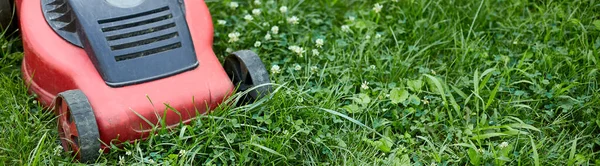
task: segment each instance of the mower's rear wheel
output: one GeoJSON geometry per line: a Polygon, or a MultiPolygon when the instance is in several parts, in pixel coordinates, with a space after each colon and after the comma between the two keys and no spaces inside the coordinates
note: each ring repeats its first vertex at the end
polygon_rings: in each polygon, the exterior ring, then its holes
{"type": "Polygon", "coordinates": [[[58,128],[62,145],[65,151],[72,153],[76,159],[83,163],[94,162],[100,155],[99,151],[101,147],[99,140],[99,132],[94,113],[88,99],[82,91],[78,90],[69,90],[71,91],[66,91],[59,94],[55,101],[55,111],[59,113],[58,124],[58,128]]]}
{"type": "Polygon", "coordinates": [[[265,67],[260,58],[257,54],[251,51],[247,50],[243,50],[241,51],[235,52],[226,58],[224,64],[224,68],[230,78],[234,84],[238,88],[238,92],[245,92],[250,89],[242,98],[239,104],[244,104],[248,102],[253,102],[267,95],[271,92],[272,88],[270,84],[270,80],[268,72],[265,67]]]}
{"type": "Polygon", "coordinates": [[[0,0],[0,30],[5,30],[11,25],[13,18],[13,8],[12,1],[10,0],[0,0]]]}

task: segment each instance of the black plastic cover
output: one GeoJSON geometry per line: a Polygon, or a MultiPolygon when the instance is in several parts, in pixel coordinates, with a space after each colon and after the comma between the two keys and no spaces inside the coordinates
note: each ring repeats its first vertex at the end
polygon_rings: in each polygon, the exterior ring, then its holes
{"type": "Polygon", "coordinates": [[[67,0],[77,22],[76,27],[79,38],[84,49],[107,84],[114,87],[118,87],[150,81],[174,75],[197,67],[198,63],[191,37],[180,1],[172,0],[142,0],[140,4],[136,6],[125,8],[112,5],[107,0],[67,0]]]}
{"type": "Polygon", "coordinates": [[[79,47],[83,47],[77,33],[76,21],[71,9],[66,0],[41,0],[42,6],[42,10],[48,24],[57,34],[70,43],[79,47]]]}

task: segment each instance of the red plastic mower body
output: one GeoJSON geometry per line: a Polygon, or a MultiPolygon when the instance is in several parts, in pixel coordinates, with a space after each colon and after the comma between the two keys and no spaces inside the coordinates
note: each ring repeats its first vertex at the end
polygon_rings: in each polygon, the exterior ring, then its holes
{"type": "Polygon", "coordinates": [[[213,26],[209,11],[204,1],[198,0],[184,0],[186,20],[199,64],[196,68],[165,78],[128,86],[114,87],[107,85],[84,50],[64,40],[48,25],[43,14],[41,0],[16,0],[24,48],[23,76],[32,93],[36,94],[43,105],[51,107],[58,94],[65,91],[77,89],[82,91],[87,97],[94,111],[101,142],[108,143],[113,141],[120,142],[142,139],[148,136],[151,127],[146,120],[154,124],[158,124],[160,118],[165,118],[168,125],[176,125],[182,122],[188,122],[199,114],[203,114],[219,105],[229,95],[234,91],[234,85],[213,51],[213,26]],[[167,105],[175,110],[167,109],[167,105]]]}

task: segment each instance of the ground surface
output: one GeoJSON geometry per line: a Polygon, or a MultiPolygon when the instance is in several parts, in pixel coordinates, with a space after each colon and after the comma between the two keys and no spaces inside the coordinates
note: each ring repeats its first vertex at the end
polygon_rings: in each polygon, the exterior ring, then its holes
{"type": "MultiPolygon", "coordinates": [[[[251,48],[259,53],[271,72],[278,91],[268,99],[248,107],[224,110],[201,117],[191,125],[177,128],[172,133],[158,129],[159,134],[148,141],[129,145],[100,157],[97,162],[106,165],[156,163],[167,165],[231,164],[246,165],[469,165],[600,165],[600,83],[600,1],[590,0],[557,1],[549,0],[487,0],[482,2],[467,0],[295,0],[276,2],[245,0],[233,4],[228,1],[207,0],[215,22],[215,51],[222,60],[227,51],[251,48]]],[[[0,43],[4,57],[0,62],[0,161],[9,165],[37,164],[68,165],[72,159],[57,149],[55,116],[39,108],[22,84],[20,76],[20,41],[3,38],[0,43]]]]}

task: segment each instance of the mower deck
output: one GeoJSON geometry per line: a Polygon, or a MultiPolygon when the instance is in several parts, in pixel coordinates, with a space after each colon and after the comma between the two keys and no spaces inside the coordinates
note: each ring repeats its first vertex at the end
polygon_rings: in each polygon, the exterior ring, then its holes
{"type": "MultiPolygon", "coordinates": [[[[23,78],[31,93],[37,94],[38,100],[45,106],[51,108],[58,114],[62,145],[68,151],[80,152],[76,157],[84,162],[92,161],[98,154],[98,148],[104,148],[111,143],[117,144],[146,138],[154,126],[159,125],[162,120],[168,126],[189,122],[197,116],[206,113],[220,105],[228,97],[236,92],[236,85],[242,90],[254,89],[242,98],[243,102],[250,102],[260,98],[270,91],[270,86],[255,87],[270,83],[267,72],[258,55],[250,51],[242,51],[234,53],[225,60],[225,69],[221,64],[212,49],[213,39],[212,19],[205,2],[195,0],[185,0],[185,17],[173,14],[173,19],[183,19],[177,26],[186,25],[187,29],[173,29],[179,35],[176,42],[181,44],[179,48],[163,51],[154,55],[119,60],[119,56],[129,54],[117,54],[111,48],[110,42],[121,42],[125,44],[132,42],[145,41],[144,37],[154,37],[137,34],[131,41],[107,40],[109,36],[91,33],[88,28],[85,33],[77,29],[82,45],[80,46],[60,35],[47,21],[42,8],[44,0],[16,0],[21,27],[36,27],[21,29],[24,52],[24,57],[22,66],[23,78]],[[152,70],[157,68],[162,71],[149,74],[145,74],[138,71],[152,70]],[[110,84],[115,77],[119,84],[110,84]],[[105,39],[91,40],[100,37],[105,39]],[[105,65],[110,64],[123,63],[115,65],[105,65]]],[[[112,18],[111,27],[130,24],[122,17],[112,18]]],[[[129,45],[120,51],[129,49],[134,53],[147,49],[140,45],[129,45]]],[[[131,19],[138,19],[142,17],[135,13],[127,15],[126,9],[120,14],[125,17],[140,16],[131,19]]],[[[123,28],[123,33],[147,30],[143,28],[133,31],[132,27],[123,28]]],[[[108,21],[98,21],[99,17],[91,20],[99,25],[108,21]]],[[[170,2],[169,7],[174,8],[179,7],[170,2]]],[[[80,22],[91,22],[82,18],[78,18],[80,22]]],[[[87,17],[80,13],[78,17],[87,17]]],[[[103,27],[97,26],[99,32],[103,27]]],[[[161,41],[153,41],[160,45],[161,41]]]]}

